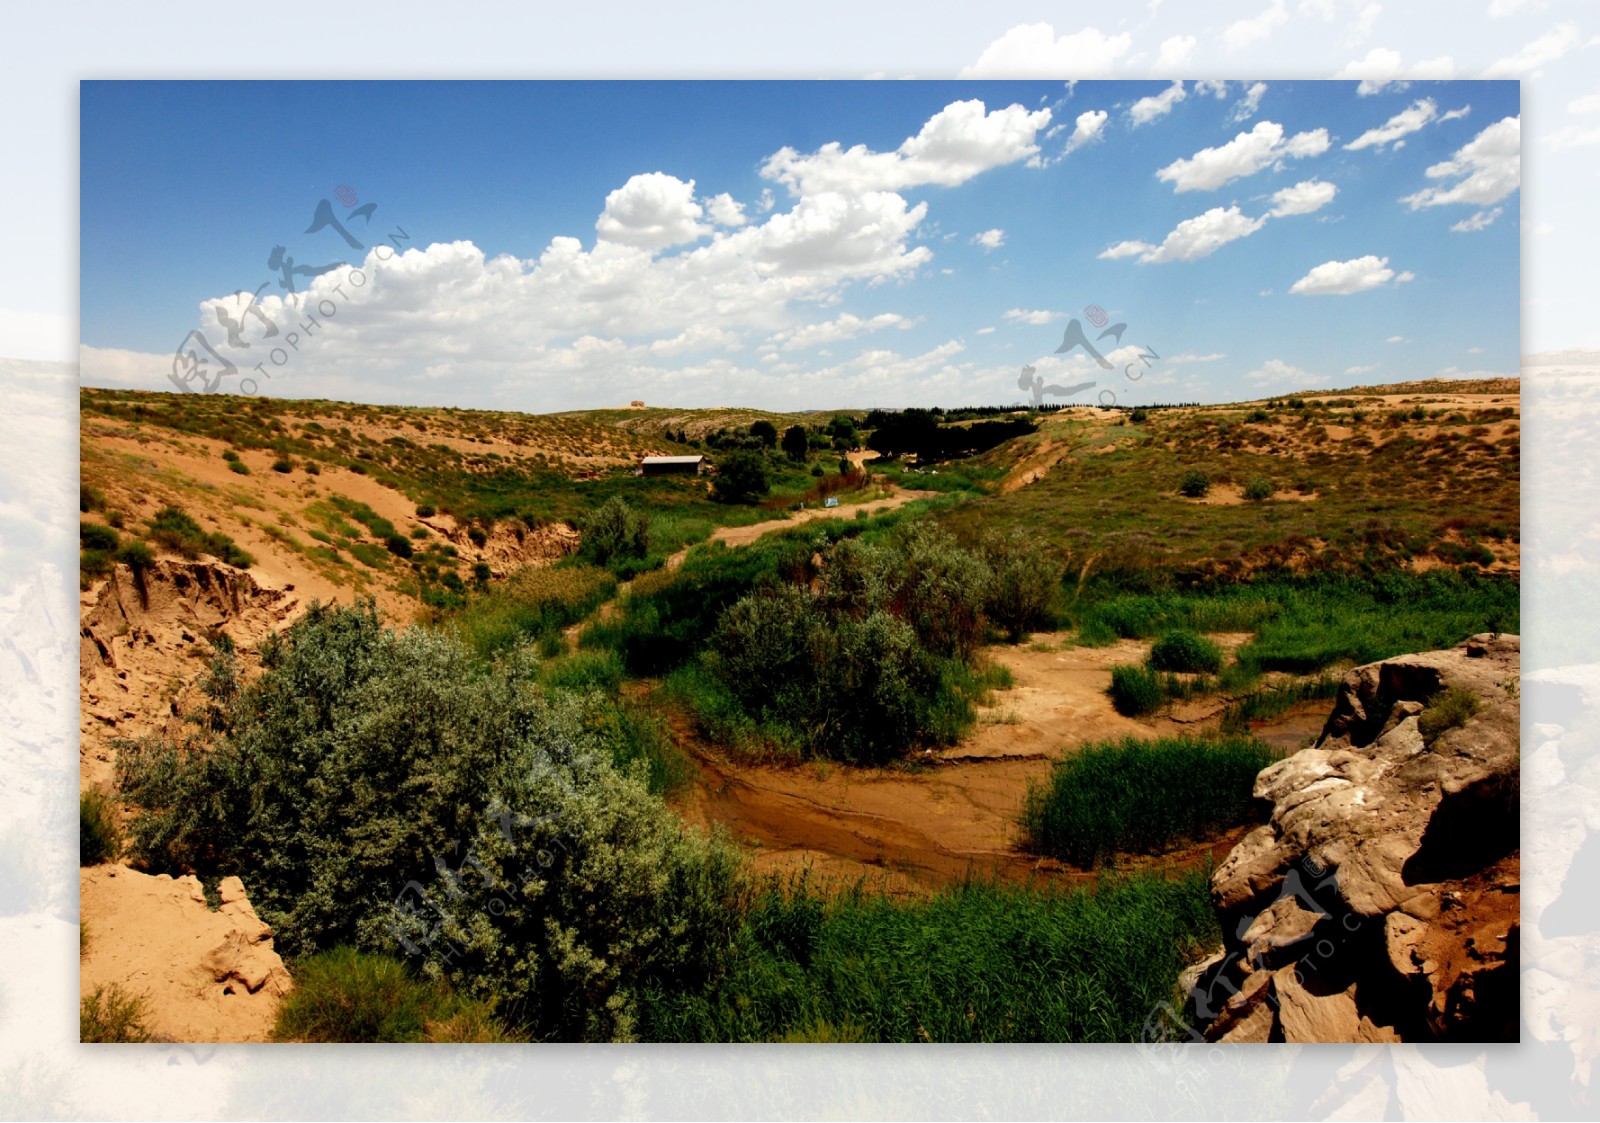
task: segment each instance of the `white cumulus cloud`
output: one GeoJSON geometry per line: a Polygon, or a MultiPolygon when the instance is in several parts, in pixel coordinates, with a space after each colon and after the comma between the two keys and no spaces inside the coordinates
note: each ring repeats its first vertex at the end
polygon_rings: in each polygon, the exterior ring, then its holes
{"type": "Polygon", "coordinates": [[[1367,255],[1347,261],[1329,261],[1315,267],[1290,287],[1290,293],[1304,295],[1348,295],[1371,290],[1393,282],[1397,284],[1414,278],[1408,271],[1397,275],[1388,265],[1389,258],[1367,255]]]}
{"type": "Polygon", "coordinates": [[[971,241],[987,250],[999,249],[1005,242],[1005,231],[1000,228],[991,228],[973,236],[971,241]]]}
{"type": "Polygon", "coordinates": [[[914,322],[896,313],[884,313],[865,319],[846,312],[832,320],[810,324],[791,330],[774,334],[766,342],[788,352],[857,338],[863,335],[891,328],[908,329],[914,322]]]}
{"type": "Polygon", "coordinates": [[[1130,118],[1135,126],[1148,124],[1168,114],[1177,103],[1183,101],[1186,96],[1183,81],[1175,80],[1160,94],[1143,97],[1134,102],[1129,111],[1130,118]]]}
{"type": "Polygon", "coordinates": [[[1002,317],[1009,322],[1037,326],[1046,325],[1062,317],[1064,313],[1046,310],[1031,310],[1019,308],[1008,309],[1002,317]]]}
{"type": "Polygon", "coordinates": [[[1189,35],[1180,35],[1167,38],[1161,43],[1154,69],[1157,74],[1167,75],[1188,64],[1197,44],[1196,36],[1189,35]]]}
{"type": "Polygon", "coordinates": [[[717,225],[727,227],[743,226],[747,221],[743,205],[736,201],[727,193],[721,193],[705,201],[706,215],[717,225]]]}
{"type": "Polygon", "coordinates": [[[1156,172],[1158,179],[1173,183],[1175,191],[1214,190],[1233,180],[1251,175],[1282,160],[1319,155],[1328,149],[1330,142],[1326,128],[1321,128],[1296,134],[1285,140],[1283,126],[1271,121],[1260,121],[1249,132],[1241,132],[1225,144],[1200,150],[1190,157],[1177,160],[1156,172]]]}
{"type": "Polygon", "coordinates": [[[1579,33],[1576,24],[1570,22],[1562,24],[1527,44],[1517,52],[1494,62],[1481,73],[1483,78],[1512,78],[1534,75],[1545,65],[1563,56],[1578,43],[1579,33]]]}
{"type": "Polygon", "coordinates": [[[1238,20],[1228,27],[1223,36],[1225,45],[1230,52],[1244,49],[1268,38],[1275,30],[1286,22],[1287,16],[1284,0],[1273,0],[1266,9],[1254,17],[1238,20]]]}
{"type": "Polygon", "coordinates": [[[928,120],[916,136],[908,138],[895,151],[877,152],[859,144],[847,149],[832,141],[809,155],[786,146],[768,158],[760,169],[761,175],[803,195],[823,191],[861,192],[875,190],[895,190],[929,184],[955,187],[988,170],[1037,155],[1036,135],[1050,123],[1050,109],[1029,111],[1016,104],[989,112],[979,99],[951,103],[928,120]]]}
{"type": "Polygon", "coordinates": [[[1243,121],[1255,115],[1259,108],[1262,98],[1269,88],[1266,82],[1255,82],[1249,86],[1244,95],[1235,103],[1229,114],[1229,121],[1243,121]]]}
{"type": "Polygon", "coordinates": [[[1344,146],[1346,150],[1359,150],[1371,147],[1382,148],[1422,129],[1437,117],[1437,105],[1432,99],[1424,98],[1415,102],[1408,108],[1392,116],[1382,125],[1367,130],[1354,140],[1344,146]]]}
{"type": "Polygon", "coordinates": [[[1285,389],[1302,389],[1315,388],[1320,380],[1318,376],[1283,360],[1274,358],[1266,360],[1260,367],[1248,372],[1246,376],[1250,381],[1265,387],[1277,387],[1285,389]]]}
{"type": "Polygon", "coordinates": [[[613,191],[606,198],[604,210],[596,223],[596,232],[604,241],[648,249],[658,249],[694,241],[710,232],[710,227],[700,222],[704,209],[694,200],[694,180],[684,181],[660,171],[630,177],[624,186],[613,191]]]}
{"type": "Polygon", "coordinates": [[[1275,217],[1312,213],[1331,202],[1337,194],[1337,187],[1332,183],[1316,180],[1306,180],[1280,190],[1272,195],[1273,205],[1270,214],[1275,217]]]}
{"type": "Polygon", "coordinates": [[[1468,218],[1457,222],[1450,227],[1451,232],[1474,232],[1483,230],[1492,225],[1502,212],[1504,208],[1497,206],[1491,209],[1478,211],[1468,218]]]}
{"type": "Polygon", "coordinates": [[[1406,78],[1423,80],[1452,78],[1455,72],[1454,60],[1448,56],[1419,61],[1406,68],[1399,52],[1388,48],[1373,48],[1363,59],[1352,61],[1338,71],[1333,77],[1341,79],[1361,79],[1356,93],[1361,96],[1371,96],[1392,85],[1399,91],[1410,85],[1406,78]]]}
{"type": "Polygon", "coordinates": [[[1091,110],[1077,115],[1074,129],[1065,146],[1064,152],[1070,152],[1103,136],[1109,114],[1103,110],[1091,110]]]}
{"type": "Polygon", "coordinates": [[[1253,234],[1266,222],[1266,217],[1254,218],[1243,215],[1237,206],[1215,207],[1201,215],[1181,221],[1158,246],[1132,240],[1119,243],[1102,252],[1098,257],[1108,259],[1137,256],[1141,263],[1155,263],[1196,260],[1208,256],[1226,244],[1253,234]]]}
{"type": "Polygon", "coordinates": [[[1424,174],[1430,179],[1456,181],[1446,185],[1425,188],[1403,199],[1413,210],[1442,205],[1460,203],[1484,207],[1495,205],[1520,187],[1520,117],[1507,117],[1486,128],[1454,154],[1452,159],[1431,165],[1424,174]]]}
{"type": "Polygon", "coordinates": [[[960,78],[1030,78],[1049,79],[1070,76],[1079,79],[1109,76],[1117,60],[1127,53],[1133,41],[1129,34],[1106,35],[1094,28],[1086,28],[1073,34],[1057,36],[1051,23],[1041,22],[1015,26],[987,47],[973,65],[963,68],[959,74],[960,78]]]}

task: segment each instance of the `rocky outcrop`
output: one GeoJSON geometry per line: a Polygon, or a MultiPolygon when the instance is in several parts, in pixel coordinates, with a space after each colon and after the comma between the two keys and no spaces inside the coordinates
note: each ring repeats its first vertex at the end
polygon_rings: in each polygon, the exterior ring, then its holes
{"type": "Polygon", "coordinates": [[[182,714],[186,695],[212,652],[210,637],[226,633],[240,649],[250,648],[298,614],[302,606],[291,585],[277,589],[260,584],[250,572],[214,561],[162,558],[140,573],[118,564],[110,577],[80,598],[80,784],[108,787],[112,769],[112,739],[158,732],[182,714]]]}
{"type": "Polygon", "coordinates": [[[1224,950],[1198,972],[1190,995],[1205,1038],[1228,1041],[1515,1041],[1518,1033],[1517,975],[1520,891],[1519,811],[1519,638],[1484,634],[1453,649],[1385,660],[1350,671],[1317,744],[1262,771],[1254,795],[1270,806],[1270,820],[1238,844],[1212,878],[1212,896],[1224,934],[1224,950]]]}
{"type": "Polygon", "coordinates": [[[263,1041],[271,1031],[280,998],[291,989],[290,977],[274,948],[270,929],[256,914],[238,877],[224,878],[219,885],[220,907],[209,909],[200,882],[194,877],[150,876],[120,865],[104,865],[80,871],[80,902],[87,949],[80,963],[80,986],[85,995],[102,983],[116,983],[128,991],[145,997],[151,1031],[179,1041],[263,1041]]]}

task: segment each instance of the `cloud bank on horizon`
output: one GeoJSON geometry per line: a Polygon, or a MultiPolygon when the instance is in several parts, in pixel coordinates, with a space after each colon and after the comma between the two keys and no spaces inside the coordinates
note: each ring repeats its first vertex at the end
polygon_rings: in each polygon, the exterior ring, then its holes
{"type": "MultiPolygon", "coordinates": [[[[804,90],[793,134],[837,138],[742,148],[742,120],[712,155],[619,147],[607,162],[637,167],[604,192],[554,176],[540,187],[578,215],[588,191],[593,225],[544,236],[536,253],[521,255],[471,232],[472,213],[456,216],[464,229],[416,237],[423,223],[387,203],[349,230],[367,240],[356,253],[319,228],[278,234],[303,261],[340,264],[283,292],[282,285],[168,294],[199,313],[162,329],[203,359],[233,361],[224,391],[244,383],[273,396],[545,410],[610,406],[633,398],[679,406],[734,404],[781,408],[1020,402],[1018,370],[1029,364],[1050,382],[1096,380],[1120,402],[1239,399],[1263,392],[1348,385],[1357,369],[1374,380],[1517,371],[1518,243],[1514,201],[1520,186],[1520,117],[1515,83],[1488,85],[1371,77],[1336,83],[1243,81],[974,82],[971,97],[946,84],[852,85],[847,99],[804,90]],[[1126,326],[1097,362],[1082,350],[1057,356],[1063,325],[1093,306],[1126,326]],[[1120,372],[1147,353],[1159,357],[1136,381],[1120,372]],[[1383,341],[1398,334],[1416,341],[1402,356],[1383,341]]],[[[83,145],[85,298],[81,376],[85,384],[171,390],[175,356],[120,308],[111,245],[133,235],[101,224],[101,200],[117,188],[90,129],[83,145]]],[[[1003,35],[970,69],[972,76],[1044,67],[1100,74],[1126,53],[1125,36],[1054,36],[1033,25],[1003,35]]],[[[1226,32],[1240,50],[1274,31],[1282,3],[1226,32]]],[[[653,85],[636,91],[641,105],[691,95],[653,85]]],[[[1161,57],[1182,58],[1185,44],[1166,42],[1161,57]]],[[[517,95],[537,110],[537,86],[517,95]]],[[[103,104],[87,93],[85,121],[103,104]]]]}

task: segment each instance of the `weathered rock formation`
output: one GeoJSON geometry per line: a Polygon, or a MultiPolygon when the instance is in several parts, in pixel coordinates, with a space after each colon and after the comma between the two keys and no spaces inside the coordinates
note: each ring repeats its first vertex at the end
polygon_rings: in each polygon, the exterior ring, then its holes
{"type": "Polygon", "coordinates": [[[1271,805],[1270,820],[1238,844],[1212,878],[1212,896],[1224,933],[1224,950],[1197,973],[1193,1009],[1206,1039],[1229,1041],[1515,1041],[1518,1035],[1519,847],[1519,637],[1484,634],[1453,649],[1386,660],[1351,670],[1318,742],[1260,773],[1254,795],[1271,805]],[[1440,729],[1447,690],[1463,723],[1440,729]],[[1478,706],[1469,716],[1461,692],[1471,693],[1478,706]]]}
{"type": "Polygon", "coordinates": [[[239,877],[224,878],[219,887],[221,906],[213,912],[208,906],[200,882],[194,877],[150,876],[120,865],[104,865],[80,870],[81,917],[86,928],[87,949],[80,963],[80,987],[85,995],[102,983],[115,983],[146,1000],[149,1029],[170,1039],[189,1042],[266,1040],[274,1022],[280,998],[291,989],[290,977],[273,946],[270,928],[254,913],[239,877]]]}
{"type": "Polygon", "coordinates": [[[579,532],[562,522],[546,523],[531,529],[518,519],[497,521],[485,534],[479,529],[481,541],[474,538],[471,527],[458,523],[450,515],[438,515],[431,519],[418,520],[456,548],[461,559],[469,566],[481,562],[488,564],[494,578],[504,578],[525,567],[551,564],[576,551],[582,538],[579,532]]]}
{"type": "Polygon", "coordinates": [[[250,572],[210,560],[161,559],[141,573],[119,564],[109,578],[82,596],[80,603],[80,782],[85,786],[109,787],[112,768],[111,739],[159,732],[183,712],[182,697],[203,668],[212,651],[209,636],[224,632],[242,648],[250,647],[297,615],[303,606],[290,585],[281,589],[262,586],[250,572]]]}

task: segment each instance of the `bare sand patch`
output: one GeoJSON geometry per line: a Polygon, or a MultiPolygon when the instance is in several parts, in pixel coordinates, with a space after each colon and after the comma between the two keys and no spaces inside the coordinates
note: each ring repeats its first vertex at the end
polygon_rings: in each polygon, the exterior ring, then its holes
{"type": "Polygon", "coordinates": [[[267,1040],[281,999],[293,986],[273,943],[270,930],[256,915],[238,878],[223,879],[221,908],[211,911],[196,877],[150,876],[119,865],[104,865],[80,870],[80,916],[87,930],[87,950],[80,958],[80,991],[87,996],[97,985],[115,983],[129,993],[146,997],[147,1029],[172,1040],[191,1042],[242,1042],[267,1040]]]}

